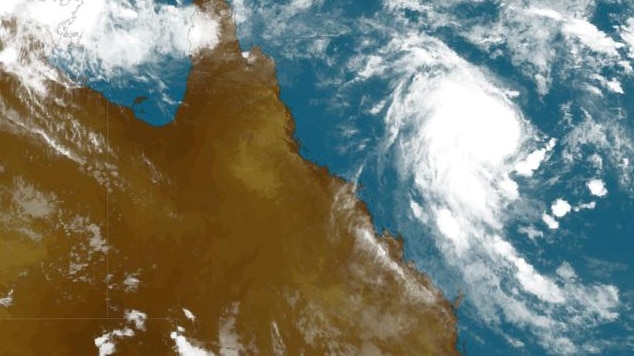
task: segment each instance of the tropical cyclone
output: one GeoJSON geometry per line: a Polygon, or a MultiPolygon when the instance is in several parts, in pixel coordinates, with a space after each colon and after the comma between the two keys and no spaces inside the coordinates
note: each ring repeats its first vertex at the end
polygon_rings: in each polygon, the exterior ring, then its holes
{"type": "Polygon", "coordinates": [[[165,354],[226,355],[342,354],[457,355],[454,307],[428,279],[403,262],[397,239],[377,236],[365,207],[355,196],[353,187],[301,158],[293,134],[293,121],[280,99],[273,62],[256,49],[242,56],[228,6],[222,1],[200,1],[196,5],[220,18],[220,44],[195,56],[185,99],[173,123],[161,128],[152,127],[135,118],[130,110],[109,103],[95,91],[49,82],[46,97],[33,95],[17,75],[1,75],[0,162],[0,203],[6,212],[0,220],[0,348],[3,355],[165,354]]]}

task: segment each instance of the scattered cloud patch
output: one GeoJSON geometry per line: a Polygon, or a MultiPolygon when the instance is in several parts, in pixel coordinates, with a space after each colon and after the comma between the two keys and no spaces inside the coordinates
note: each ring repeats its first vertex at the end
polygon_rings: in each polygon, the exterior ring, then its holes
{"type": "MultiPolygon", "coordinates": [[[[568,122],[569,130],[565,133],[563,156],[564,160],[570,165],[583,160],[590,160],[597,168],[602,169],[607,163],[619,172],[619,184],[626,190],[631,190],[631,181],[634,173],[630,164],[630,158],[634,152],[634,146],[627,128],[623,127],[618,117],[603,120],[594,117],[588,112],[583,110],[580,122],[568,122]],[[587,149],[594,153],[587,157],[584,153],[587,149]]],[[[569,107],[564,107],[564,122],[570,120],[569,107]]]]}
{"type": "Polygon", "coordinates": [[[94,343],[98,350],[99,356],[107,356],[115,354],[116,350],[116,346],[117,340],[133,337],[135,333],[133,329],[125,327],[127,328],[113,330],[113,331],[106,333],[94,339],[94,343]]]}
{"type": "Polygon", "coordinates": [[[89,246],[93,251],[103,253],[103,254],[107,253],[108,249],[107,241],[106,241],[101,232],[101,228],[95,224],[89,224],[86,228],[91,234],[89,241],[89,246]]]}
{"type": "Polygon", "coordinates": [[[237,317],[239,313],[239,303],[236,302],[231,305],[220,319],[219,324],[219,331],[218,340],[220,349],[219,351],[220,355],[239,355],[245,352],[244,348],[240,341],[240,337],[236,329],[237,317]]]}
{"type": "Polygon", "coordinates": [[[565,200],[560,198],[555,201],[551,206],[551,211],[554,216],[558,218],[562,218],[570,212],[572,208],[570,204],[565,200]]]}
{"type": "Polygon", "coordinates": [[[602,179],[592,179],[586,183],[586,185],[592,195],[599,197],[604,197],[608,192],[602,179]]]}
{"type": "Polygon", "coordinates": [[[193,312],[192,313],[189,309],[183,308],[182,309],[182,310],[186,318],[192,322],[194,322],[196,319],[196,317],[193,312]]]}
{"type": "Polygon", "coordinates": [[[612,79],[606,82],[606,85],[609,90],[615,93],[619,94],[623,94],[625,93],[620,82],[620,81],[615,78],[612,78],[612,79]]]}
{"type": "Polygon", "coordinates": [[[583,210],[591,210],[596,208],[596,202],[592,201],[592,202],[580,204],[574,207],[573,210],[576,212],[583,210]]]}
{"type": "Polygon", "coordinates": [[[130,311],[126,311],[124,316],[127,322],[129,323],[133,323],[135,328],[139,330],[145,331],[145,322],[147,319],[147,314],[137,310],[128,310],[130,311]]]}
{"type": "Polygon", "coordinates": [[[46,194],[36,189],[34,186],[27,183],[22,178],[15,178],[14,187],[12,198],[14,204],[20,209],[22,213],[32,218],[40,218],[40,219],[49,217],[56,210],[56,198],[54,194],[46,194]]]}
{"type": "Polygon", "coordinates": [[[567,280],[573,280],[577,278],[577,274],[576,273],[568,262],[564,262],[557,268],[556,272],[559,276],[567,280]]]}
{"type": "Polygon", "coordinates": [[[544,233],[541,231],[532,226],[525,226],[527,227],[522,227],[518,229],[518,232],[527,236],[531,239],[534,240],[534,239],[544,237],[544,233]]]}
{"type": "Polygon", "coordinates": [[[182,333],[185,329],[180,329],[170,333],[170,338],[174,341],[175,345],[175,351],[181,356],[214,356],[215,354],[200,347],[196,345],[184,336],[182,333]]]}
{"type": "Polygon", "coordinates": [[[140,284],[140,280],[138,278],[135,274],[128,274],[125,279],[124,278],[123,284],[125,287],[125,292],[130,293],[136,292],[137,291],[140,284]]]}
{"type": "Polygon", "coordinates": [[[129,310],[124,313],[125,326],[124,327],[107,332],[94,339],[94,343],[98,350],[100,356],[107,356],[115,354],[116,350],[116,346],[118,342],[135,336],[136,334],[134,328],[139,331],[145,331],[145,321],[148,317],[145,313],[135,310],[129,310]]]}
{"type": "Polygon", "coordinates": [[[515,171],[520,175],[524,176],[531,177],[533,174],[541,165],[547,158],[547,154],[553,149],[556,143],[556,139],[552,138],[544,148],[541,148],[532,152],[523,160],[515,164],[515,171]]]}
{"type": "Polygon", "coordinates": [[[548,227],[550,229],[554,230],[559,228],[559,222],[552,216],[546,213],[545,212],[542,216],[542,220],[548,227]]]}
{"type": "Polygon", "coordinates": [[[10,290],[4,297],[0,298],[0,307],[6,308],[10,307],[13,303],[13,290],[10,290]]]}

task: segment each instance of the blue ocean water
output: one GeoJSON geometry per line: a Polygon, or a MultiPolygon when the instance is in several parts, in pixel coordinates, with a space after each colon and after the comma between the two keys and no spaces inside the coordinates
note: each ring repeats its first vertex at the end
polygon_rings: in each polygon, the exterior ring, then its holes
{"type": "MultiPolygon", "coordinates": [[[[172,122],[185,94],[188,76],[192,66],[190,57],[184,55],[179,57],[166,56],[155,61],[138,66],[130,71],[120,70],[114,74],[107,76],[89,69],[85,71],[77,71],[78,66],[63,60],[64,56],[58,56],[54,53],[48,60],[73,79],[102,94],[111,102],[131,109],[134,113],[135,117],[153,126],[162,126],[172,122]]],[[[155,3],[176,6],[187,6],[193,4],[192,0],[155,0],[155,3]]]]}
{"type": "MultiPolygon", "coordinates": [[[[457,270],[443,259],[429,228],[412,219],[409,202],[417,193],[399,180],[393,151],[376,153],[386,133],[383,108],[370,114],[367,108],[387,98],[394,89],[394,83],[384,79],[371,78],[362,82],[353,82],[356,74],[345,69],[350,60],[388,45],[389,39],[381,30],[368,25],[368,19],[390,27],[392,15],[385,12],[381,1],[324,1],[297,15],[284,16],[284,6],[291,6],[288,1],[262,0],[243,0],[251,12],[248,22],[239,24],[238,31],[244,51],[256,44],[276,61],[282,99],[290,108],[296,123],[296,138],[300,143],[300,152],[306,158],[359,185],[358,195],[367,203],[378,231],[388,231],[405,239],[405,256],[431,277],[449,299],[457,298],[460,291],[468,289],[457,270]],[[311,55],[312,43],[327,38],[327,46],[321,54],[311,55]],[[266,26],[276,28],[267,33],[266,26]]],[[[586,349],[580,354],[629,355],[634,353],[632,335],[634,295],[634,223],[631,217],[634,212],[634,202],[615,164],[606,164],[601,173],[610,192],[606,198],[598,200],[596,209],[579,211],[562,219],[562,227],[554,232],[544,228],[544,236],[538,243],[517,232],[525,222],[520,218],[505,225],[505,233],[509,241],[538,270],[552,276],[564,261],[573,266],[580,279],[618,286],[621,305],[619,320],[591,326],[590,338],[605,348],[586,349]]],[[[493,46],[487,50],[476,47],[452,26],[428,27],[428,18],[419,12],[406,11],[409,21],[401,31],[421,30],[441,40],[464,59],[503,80],[505,84],[522,92],[516,102],[525,117],[546,136],[561,140],[571,127],[581,124],[588,110],[596,117],[624,116],[622,122],[626,135],[632,136],[632,117],[627,113],[634,110],[634,102],[626,96],[607,94],[599,101],[588,98],[585,88],[575,85],[588,74],[559,62],[553,63],[554,73],[564,73],[553,81],[548,94],[541,96],[533,78],[518,70],[507,48],[493,46]],[[565,125],[561,119],[564,106],[569,108],[570,122],[565,125]]],[[[547,351],[536,335],[508,321],[499,321],[492,327],[481,319],[472,300],[468,296],[458,310],[460,338],[458,347],[470,355],[542,355],[547,351]],[[521,347],[509,342],[508,337],[521,341],[521,347]]],[[[546,162],[531,181],[516,178],[522,187],[522,195],[549,204],[558,198],[576,196],[572,204],[582,204],[591,199],[584,190],[586,180],[599,173],[591,164],[582,162],[569,167],[561,160],[563,147],[556,146],[552,159],[546,162]]],[[[496,0],[462,4],[452,8],[455,22],[466,24],[498,18],[499,4],[496,0]]],[[[591,21],[601,30],[613,35],[617,22],[625,17],[623,7],[613,1],[596,7],[591,21]]],[[[616,68],[604,68],[602,74],[607,77],[618,76],[626,93],[634,91],[633,77],[622,77],[616,68]]],[[[581,148],[587,157],[599,149],[588,144],[581,148]]],[[[565,319],[564,315],[551,314],[552,319],[565,319]]],[[[423,202],[425,197],[415,196],[423,202]]]]}

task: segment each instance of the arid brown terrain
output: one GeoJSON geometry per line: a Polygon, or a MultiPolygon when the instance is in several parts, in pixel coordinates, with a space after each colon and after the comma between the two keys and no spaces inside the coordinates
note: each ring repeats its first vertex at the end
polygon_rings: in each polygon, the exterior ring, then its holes
{"type": "Polygon", "coordinates": [[[68,89],[52,82],[45,98],[29,92],[12,76],[0,74],[0,204],[3,210],[0,220],[0,355],[95,355],[111,344],[120,355],[171,355],[184,345],[218,355],[457,355],[454,307],[427,278],[402,261],[399,241],[375,234],[368,213],[355,196],[353,187],[300,157],[293,136],[293,121],[279,97],[273,61],[254,48],[245,59],[241,54],[228,6],[220,1],[205,5],[205,11],[215,11],[222,20],[222,40],[218,47],[195,58],[185,99],[173,123],[154,128],[133,117],[131,111],[108,103],[100,94],[85,88],[68,89]]]}

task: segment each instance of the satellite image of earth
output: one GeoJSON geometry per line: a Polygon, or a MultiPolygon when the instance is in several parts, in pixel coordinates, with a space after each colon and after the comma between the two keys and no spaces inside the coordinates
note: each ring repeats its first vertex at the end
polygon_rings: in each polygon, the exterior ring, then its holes
{"type": "Polygon", "coordinates": [[[61,355],[413,355],[634,355],[634,2],[625,0],[0,0],[0,356],[61,355]]]}

